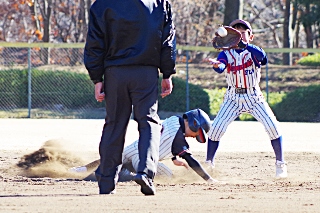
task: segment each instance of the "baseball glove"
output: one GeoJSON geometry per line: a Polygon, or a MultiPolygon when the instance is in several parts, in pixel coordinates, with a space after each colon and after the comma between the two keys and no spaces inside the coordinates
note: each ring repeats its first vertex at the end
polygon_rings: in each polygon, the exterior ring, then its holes
{"type": "Polygon", "coordinates": [[[219,36],[220,35],[216,33],[215,36],[212,41],[212,44],[214,48],[218,49],[229,50],[227,49],[237,48],[239,43],[241,40],[241,33],[237,30],[231,27],[225,26],[224,27],[227,31],[227,35],[223,37],[219,36]]]}

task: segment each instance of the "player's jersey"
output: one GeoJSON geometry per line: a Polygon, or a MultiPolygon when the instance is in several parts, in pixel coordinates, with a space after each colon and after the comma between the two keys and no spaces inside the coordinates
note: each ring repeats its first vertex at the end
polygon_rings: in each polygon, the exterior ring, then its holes
{"type": "MultiPolygon", "coordinates": [[[[167,159],[168,158],[173,157],[172,149],[173,150],[175,150],[175,154],[177,155],[182,152],[188,150],[189,146],[184,136],[182,138],[183,133],[181,129],[182,127],[180,122],[179,121],[180,117],[176,116],[171,116],[163,121],[162,123],[162,127],[160,140],[159,155],[159,160],[167,159]],[[179,139],[175,141],[176,137],[177,138],[179,139]]],[[[138,154],[138,140],[125,148],[123,154],[123,159],[125,163],[128,159],[132,159],[132,156],[138,154]]]]}
{"type": "Polygon", "coordinates": [[[229,88],[247,88],[247,89],[255,87],[259,87],[259,84],[261,75],[261,71],[260,66],[266,64],[268,60],[265,51],[261,48],[252,44],[248,44],[247,48],[243,49],[234,49],[222,51],[218,56],[217,60],[222,62],[221,67],[219,64],[219,68],[213,68],[216,72],[220,73],[225,72],[226,80],[229,88]]]}
{"type": "Polygon", "coordinates": [[[260,67],[255,66],[255,64],[253,61],[251,52],[247,50],[238,53],[235,49],[233,49],[225,51],[228,63],[225,72],[226,80],[229,87],[242,88],[250,88],[257,87],[259,84],[261,75],[260,71],[260,67]]]}
{"type": "Polygon", "coordinates": [[[174,156],[172,154],[172,144],[178,131],[181,126],[179,121],[179,117],[177,116],[171,116],[163,121],[162,125],[162,129],[160,142],[159,155],[159,160],[160,160],[174,156]]]}

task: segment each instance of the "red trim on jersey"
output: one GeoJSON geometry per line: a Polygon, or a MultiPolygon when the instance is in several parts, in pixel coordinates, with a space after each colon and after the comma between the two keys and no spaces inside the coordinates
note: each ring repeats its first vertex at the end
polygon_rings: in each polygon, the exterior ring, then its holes
{"type": "MultiPolygon", "coordinates": [[[[235,73],[236,77],[236,87],[238,87],[238,80],[237,73],[231,69],[233,68],[231,67],[235,67],[231,65],[231,64],[230,62],[230,66],[231,72],[232,70],[234,75],[235,73]]],[[[234,64],[236,64],[236,60],[234,56],[231,52],[232,51],[228,50],[229,53],[232,58],[233,58],[234,64]]]]}
{"type": "Polygon", "coordinates": [[[177,155],[179,156],[184,153],[188,151],[189,150],[184,150],[177,155]]]}
{"type": "Polygon", "coordinates": [[[230,66],[230,71],[235,72],[251,66],[253,63],[252,59],[250,58],[248,61],[243,63],[243,65],[234,66],[230,66]]]}
{"type": "Polygon", "coordinates": [[[229,74],[231,70],[231,66],[228,62],[227,67],[227,73],[229,74]]]}
{"type": "MultiPolygon", "coordinates": [[[[247,84],[246,80],[245,69],[246,67],[244,66],[248,64],[244,61],[244,60],[248,54],[249,53],[245,54],[243,58],[242,57],[243,71],[244,84],[244,88],[247,88],[247,84]]],[[[249,62],[248,60],[247,62],[249,62]]]]}

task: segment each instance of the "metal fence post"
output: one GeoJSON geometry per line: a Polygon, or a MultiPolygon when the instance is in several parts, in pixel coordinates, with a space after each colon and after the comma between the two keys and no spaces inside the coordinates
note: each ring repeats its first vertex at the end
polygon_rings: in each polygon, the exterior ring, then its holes
{"type": "Polygon", "coordinates": [[[186,111],[189,111],[189,86],[188,79],[189,77],[188,68],[189,52],[190,51],[186,50],[186,111]]]}
{"type": "Polygon", "coordinates": [[[266,65],[266,93],[267,99],[266,97],[267,103],[269,103],[269,99],[268,84],[268,62],[266,65]]]}
{"type": "Polygon", "coordinates": [[[31,75],[31,49],[29,46],[28,51],[28,118],[31,118],[31,101],[32,103],[31,94],[31,78],[32,80],[31,75]]]}

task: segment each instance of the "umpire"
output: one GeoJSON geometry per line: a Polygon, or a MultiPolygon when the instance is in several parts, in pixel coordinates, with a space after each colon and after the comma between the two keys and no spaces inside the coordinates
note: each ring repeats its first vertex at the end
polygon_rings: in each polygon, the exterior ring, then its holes
{"type": "Polygon", "coordinates": [[[141,187],[141,192],[146,195],[155,195],[155,188],[153,182],[158,162],[161,125],[158,113],[158,80],[160,71],[163,75],[161,96],[165,97],[172,92],[172,86],[171,75],[175,73],[176,46],[174,25],[172,21],[171,6],[167,0],[126,0],[122,1],[104,0],[95,0],[90,9],[88,32],[84,52],[84,63],[92,81],[95,85],[95,99],[101,103],[105,99],[107,113],[99,147],[99,151],[101,163],[95,173],[98,183],[100,194],[114,194],[119,172],[122,165],[122,154],[124,146],[126,132],[130,116],[133,110],[134,120],[138,123],[139,139],[139,166],[135,180],[141,187]]]}

